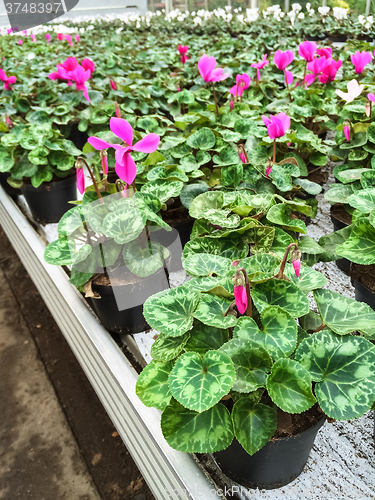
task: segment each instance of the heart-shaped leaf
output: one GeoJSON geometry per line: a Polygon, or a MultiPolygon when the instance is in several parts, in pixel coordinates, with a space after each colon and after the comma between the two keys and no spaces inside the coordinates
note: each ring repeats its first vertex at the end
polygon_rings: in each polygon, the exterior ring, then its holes
{"type": "Polygon", "coordinates": [[[299,277],[296,276],[295,271],[292,264],[287,264],[285,268],[284,274],[296,285],[306,294],[315,289],[324,287],[327,283],[326,277],[321,273],[310,268],[306,266],[301,266],[299,277]]]}
{"type": "Polygon", "coordinates": [[[270,374],[267,379],[267,390],[273,402],[286,413],[301,413],[312,407],[317,402],[312,392],[312,386],[311,377],[307,369],[296,361],[288,358],[286,359],[279,359],[273,366],[270,374]]]}
{"type": "Polygon", "coordinates": [[[163,410],[168,403],[170,402],[171,396],[169,385],[169,376],[173,366],[173,361],[164,362],[156,361],[152,360],[142,371],[137,380],[136,389],[136,394],[146,407],[154,407],[163,410]]]}
{"type": "Polygon", "coordinates": [[[249,281],[255,283],[260,283],[266,281],[274,276],[278,273],[280,266],[280,261],[275,256],[268,254],[257,254],[250,257],[244,259],[240,262],[239,267],[243,267],[246,271],[248,275],[249,281]]]}
{"type": "Polygon", "coordinates": [[[210,191],[199,195],[193,200],[189,208],[189,212],[190,216],[196,219],[204,216],[204,215],[207,210],[216,209],[220,210],[223,206],[224,202],[224,196],[222,192],[218,191],[210,191]]]}
{"type": "Polygon", "coordinates": [[[164,260],[169,256],[169,250],[158,242],[154,241],[150,242],[146,242],[145,248],[142,247],[138,239],[124,245],[122,254],[125,264],[134,275],[141,277],[145,277],[150,276],[158,271],[164,264],[164,260]]]}
{"type": "Polygon", "coordinates": [[[219,351],[210,350],[202,356],[198,353],[188,352],[178,358],[169,376],[169,385],[173,397],[188,409],[200,412],[206,411],[220,401],[221,398],[227,394],[234,384],[236,376],[234,367],[230,357],[219,351]]]}
{"type": "Polygon", "coordinates": [[[349,196],[347,202],[353,207],[359,210],[364,213],[369,213],[375,209],[375,188],[369,188],[367,189],[360,190],[349,196]]]}
{"type": "Polygon", "coordinates": [[[232,417],[234,428],[234,432],[237,439],[249,455],[252,455],[262,448],[272,437],[276,431],[277,425],[277,410],[261,403],[254,404],[250,399],[244,397],[237,401],[234,405],[232,412],[232,417]]]}
{"type": "Polygon", "coordinates": [[[147,322],[152,327],[168,336],[175,337],[181,336],[190,329],[193,323],[193,313],[198,305],[200,293],[194,292],[188,292],[182,287],[178,287],[162,293],[154,295],[147,299],[144,305],[143,313],[147,322]]]}
{"type": "Polygon", "coordinates": [[[370,265],[375,263],[375,228],[370,224],[365,222],[361,222],[356,224],[351,225],[350,235],[344,242],[336,247],[336,252],[338,256],[343,257],[355,263],[366,265],[370,265]]]}
{"type": "Polygon", "coordinates": [[[275,224],[281,225],[283,229],[299,232],[305,234],[307,232],[305,223],[297,218],[292,218],[291,216],[292,210],[284,204],[278,204],[271,207],[267,215],[267,219],[271,222],[275,224]]]}
{"type": "Polygon", "coordinates": [[[354,336],[347,336],[343,337],[336,335],[328,330],[324,330],[316,333],[303,340],[296,353],[296,360],[307,369],[316,383],[315,388],[315,393],[320,406],[326,415],[333,419],[346,420],[359,417],[369,410],[374,400],[375,388],[375,347],[366,339],[354,336]]]}
{"type": "Polygon", "coordinates": [[[219,276],[227,276],[234,273],[235,270],[230,259],[210,254],[205,254],[196,254],[188,256],[184,261],[183,266],[189,275],[199,277],[216,275],[219,276]]]}
{"type": "Polygon", "coordinates": [[[194,149],[198,149],[206,151],[212,149],[215,144],[215,136],[211,129],[207,128],[208,127],[204,127],[199,130],[190,136],[187,140],[187,144],[194,149]]]}
{"type": "Polygon", "coordinates": [[[196,320],[192,329],[189,331],[190,337],[187,343],[184,347],[186,351],[191,351],[203,354],[209,350],[215,350],[220,348],[223,344],[229,340],[229,333],[227,329],[222,329],[206,325],[196,320]]]}
{"type": "Polygon", "coordinates": [[[230,445],[234,437],[233,426],[230,414],[228,410],[224,405],[220,403],[201,413],[196,412],[185,408],[176,401],[172,399],[171,404],[166,407],[161,418],[161,426],[164,438],[171,447],[179,451],[187,453],[211,453],[225,449],[230,445]]]}
{"type": "Polygon", "coordinates": [[[258,284],[252,289],[251,294],[256,308],[261,312],[267,307],[271,305],[275,305],[279,306],[287,312],[294,318],[302,316],[308,313],[309,309],[309,301],[305,294],[294,284],[285,280],[275,279],[271,279],[263,283],[258,284]]]}
{"type": "Polygon", "coordinates": [[[151,348],[151,355],[155,361],[161,361],[165,362],[170,361],[176,358],[181,354],[184,349],[186,344],[190,337],[190,332],[188,332],[183,335],[178,337],[171,337],[161,333],[153,344],[151,348]]]}
{"type": "Polygon", "coordinates": [[[207,294],[201,294],[198,306],[194,312],[194,317],[206,325],[227,329],[236,325],[237,320],[233,315],[226,316],[226,314],[232,302],[232,301],[218,296],[207,294]]]}

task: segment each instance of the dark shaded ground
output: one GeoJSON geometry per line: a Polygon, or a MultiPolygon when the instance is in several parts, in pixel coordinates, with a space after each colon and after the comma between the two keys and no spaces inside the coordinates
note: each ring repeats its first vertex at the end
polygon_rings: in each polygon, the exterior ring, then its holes
{"type": "Polygon", "coordinates": [[[43,363],[83,456],[97,488],[103,500],[154,500],[152,494],[115,429],[67,343],[3,231],[0,226],[0,265],[20,307],[23,316],[34,340],[43,363]]]}

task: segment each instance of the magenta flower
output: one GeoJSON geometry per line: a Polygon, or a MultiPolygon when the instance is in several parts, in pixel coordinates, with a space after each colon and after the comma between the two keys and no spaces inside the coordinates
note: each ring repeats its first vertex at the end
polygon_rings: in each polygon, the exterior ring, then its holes
{"type": "Polygon", "coordinates": [[[73,71],[77,68],[78,64],[78,62],[76,58],[74,57],[68,57],[65,62],[60,65],[68,72],[73,71]]]}
{"type": "Polygon", "coordinates": [[[65,38],[70,46],[73,46],[72,39],[71,35],[67,34],[66,33],[65,38]]]}
{"type": "Polygon", "coordinates": [[[269,134],[270,139],[274,140],[281,137],[285,135],[286,131],[290,128],[290,117],[286,115],[286,114],[282,112],[275,116],[270,115],[270,119],[264,115],[262,115],[262,119],[265,124],[267,128],[268,136],[269,134]]]}
{"type": "Polygon", "coordinates": [[[244,314],[247,308],[247,297],[246,290],[244,285],[240,286],[238,286],[234,285],[234,295],[237,308],[240,314],[244,314]]]}
{"type": "Polygon", "coordinates": [[[284,81],[286,85],[288,85],[292,84],[293,80],[293,74],[292,72],[288,70],[284,70],[284,76],[285,74],[284,81]]]}
{"type": "Polygon", "coordinates": [[[268,178],[270,174],[272,171],[272,165],[268,166],[266,168],[266,177],[268,178]]]}
{"type": "Polygon", "coordinates": [[[20,38],[17,43],[22,46],[23,44],[23,42],[20,38]]]}
{"type": "Polygon", "coordinates": [[[350,126],[346,125],[344,127],[344,133],[345,137],[348,142],[350,141],[350,126]]]}
{"type": "Polygon", "coordinates": [[[5,116],[5,122],[9,129],[10,128],[13,126],[11,121],[8,115],[6,113],[5,116]]]}
{"type": "Polygon", "coordinates": [[[178,48],[178,52],[180,53],[181,57],[181,63],[184,64],[185,64],[188,59],[189,59],[186,55],[186,54],[188,51],[188,46],[179,45],[178,48]]]}
{"type": "Polygon", "coordinates": [[[232,95],[241,97],[244,91],[245,90],[249,87],[251,80],[249,76],[245,73],[243,74],[238,74],[236,77],[236,85],[233,86],[229,91],[232,95]]]}
{"type": "Polygon", "coordinates": [[[117,90],[117,86],[115,82],[112,80],[110,80],[110,85],[112,90],[117,90]]]}
{"type": "Polygon", "coordinates": [[[277,50],[274,56],[274,62],[276,66],[278,69],[283,71],[294,59],[294,54],[292,51],[288,50],[283,52],[281,50],[277,50]]]}
{"type": "Polygon", "coordinates": [[[46,33],[45,36],[47,43],[50,43],[51,35],[48,33],[46,33]]]}
{"type": "Polygon", "coordinates": [[[368,94],[367,96],[370,101],[375,102],[375,94],[368,93],[368,94]]]}
{"type": "Polygon", "coordinates": [[[74,70],[69,72],[69,78],[75,82],[77,91],[78,90],[83,90],[84,92],[84,96],[90,103],[90,99],[88,95],[88,90],[85,84],[86,81],[91,77],[91,73],[89,69],[85,71],[83,67],[79,65],[77,65],[77,66],[74,70]]]}
{"type": "Polygon", "coordinates": [[[316,53],[320,56],[325,57],[328,59],[332,57],[332,48],[330,47],[326,48],[320,48],[316,49],[316,53]]]}
{"type": "Polygon", "coordinates": [[[246,162],[245,153],[240,153],[239,156],[242,162],[243,163],[245,164],[246,162]]]}
{"type": "Polygon", "coordinates": [[[60,41],[62,41],[64,39],[64,35],[62,33],[58,33],[57,35],[57,39],[60,41]]]}
{"type": "Polygon", "coordinates": [[[7,90],[12,90],[10,86],[16,82],[17,80],[18,79],[14,76],[12,76],[8,78],[4,70],[0,69],[0,80],[4,82],[4,89],[7,90]]]}
{"type": "Polygon", "coordinates": [[[89,137],[88,141],[95,149],[100,150],[106,149],[111,147],[115,149],[115,160],[116,158],[115,168],[117,175],[128,184],[132,184],[135,178],[137,170],[136,164],[130,155],[131,151],[137,151],[145,153],[153,153],[157,148],[161,139],[156,133],[151,133],[133,145],[133,130],[130,124],[124,119],[111,117],[110,122],[110,129],[114,134],[124,141],[123,145],[109,143],[101,139],[94,137],[89,137]]]}
{"type": "Polygon", "coordinates": [[[311,74],[307,74],[305,78],[305,82],[308,86],[312,84],[315,80],[316,77],[320,75],[320,74],[326,66],[330,64],[332,60],[331,58],[327,59],[325,56],[321,56],[323,57],[313,59],[312,61],[307,64],[307,69],[313,73],[311,74]]]}
{"type": "Polygon", "coordinates": [[[79,42],[80,42],[80,35],[76,34],[75,37],[76,41],[79,42]]]}
{"type": "Polygon", "coordinates": [[[230,101],[230,110],[232,111],[234,107],[234,101],[230,101]]]}
{"type": "Polygon", "coordinates": [[[198,69],[205,83],[206,82],[215,82],[224,80],[229,77],[229,74],[223,72],[223,68],[215,68],[216,64],[216,59],[212,56],[211,58],[205,54],[203,54],[198,63],[198,69]]]}
{"type": "Polygon", "coordinates": [[[83,194],[85,190],[85,180],[83,168],[76,168],[77,187],[81,195],[82,194],[83,194]]]}
{"type": "Polygon", "coordinates": [[[292,259],[292,263],[297,279],[299,276],[300,272],[301,262],[300,258],[298,259],[292,259]]]}
{"type": "Polygon", "coordinates": [[[325,66],[322,72],[322,75],[319,76],[319,81],[322,83],[326,83],[333,82],[336,76],[337,71],[338,71],[342,64],[342,60],[335,61],[334,59],[331,59],[329,64],[325,66]]]}
{"type": "Polygon", "coordinates": [[[36,36],[33,34],[31,34],[31,39],[34,41],[32,42],[36,42],[36,36]]]}
{"type": "Polygon", "coordinates": [[[353,64],[355,68],[355,72],[358,74],[362,73],[366,65],[370,63],[372,59],[372,55],[371,52],[367,52],[363,51],[363,52],[356,51],[355,54],[351,55],[351,61],[353,64]]]}
{"type": "Polygon", "coordinates": [[[85,70],[89,70],[91,74],[93,73],[95,69],[95,65],[90,59],[86,58],[87,59],[82,60],[81,64],[84,69],[85,70]]]}
{"type": "Polygon", "coordinates": [[[252,63],[251,66],[252,67],[257,69],[257,80],[260,81],[261,79],[261,75],[259,70],[264,68],[265,66],[269,64],[269,62],[267,59],[267,54],[264,54],[263,59],[263,60],[257,63],[252,63]]]}
{"type": "Polygon", "coordinates": [[[299,46],[298,54],[307,62],[311,62],[314,58],[314,54],[315,54],[317,48],[317,44],[314,42],[306,41],[302,43],[299,46]]]}
{"type": "Polygon", "coordinates": [[[8,36],[13,30],[13,28],[8,28],[10,29],[7,29],[8,36]]]}

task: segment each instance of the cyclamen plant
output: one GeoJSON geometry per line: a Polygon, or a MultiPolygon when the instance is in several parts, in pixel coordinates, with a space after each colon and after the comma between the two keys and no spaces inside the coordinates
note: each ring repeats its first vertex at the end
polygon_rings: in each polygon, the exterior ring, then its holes
{"type": "MultiPolygon", "coordinates": [[[[272,438],[278,427],[278,416],[283,413],[288,415],[306,412],[317,403],[328,418],[345,420],[358,417],[371,408],[375,398],[375,346],[368,341],[375,338],[375,314],[370,307],[322,288],[326,283],[323,274],[301,265],[299,278],[288,261],[289,246],[282,261],[270,253],[256,255],[234,262],[218,255],[204,254],[191,255],[184,260],[184,267],[192,278],[182,286],[150,297],[144,305],[144,315],[151,326],[161,332],[151,349],[152,361],[139,376],[136,388],[137,395],[146,406],[152,406],[162,410],[161,423],[162,432],[169,445],[177,450],[190,453],[211,453],[226,449],[236,437],[248,454],[253,455],[272,438]],[[307,295],[312,290],[319,314],[310,310],[307,295]],[[360,335],[351,335],[356,330],[360,335]]],[[[293,244],[294,260],[298,261],[298,251],[293,244]]]]}

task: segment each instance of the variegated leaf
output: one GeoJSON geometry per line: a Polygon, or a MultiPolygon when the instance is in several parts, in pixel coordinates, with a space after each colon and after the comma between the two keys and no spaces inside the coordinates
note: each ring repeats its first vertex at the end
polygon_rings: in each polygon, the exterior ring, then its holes
{"type": "Polygon", "coordinates": [[[61,236],[70,236],[77,229],[81,227],[82,229],[85,219],[83,215],[81,207],[77,206],[67,211],[61,218],[58,224],[58,234],[61,236]]]}
{"type": "Polygon", "coordinates": [[[176,401],[172,399],[171,404],[166,407],[161,418],[161,427],[163,435],[169,445],[176,450],[187,453],[213,453],[227,448],[231,443],[234,437],[233,426],[230,414],[228,410],[223,404],[219,403],[206,411],[199,413],[185,408],[176,401]]]}
{"type": "Polygon", "coordinates": [[[170,402],[171,396],[169,385],[169,376],[173,366],[173,362],[171,361],[166,362],[152,361],[143,369],[137,380],[136,389],[136,394],[145,406],[157,408],[161,410],[170,402]]]}
{"type": "Polygon", "coordinates": [[[235,436],[247,453],[252,455],[262,448],[272,437],[276,431],[277,425],[277,409],[260,403],[254,404],[250,399],[243,397],[234,404],[232,415],[235,436]]]}
{"type": "Polygon", "coordinates": [[[223,344],[229,340],[229,333],[227,329],[222,329],[206,325],[195,319],[193,328],[189,332],[190,336],[188,341],[184,347],[185,351],[189,352],[190,351],[196,352],[202,354],[210,350],[218,350],[223,344]]]}
{"type": "Polygon", "coordinates": [[[248,275],[249,281],[254,283],[258,283],[266,281],[274,276],[278,273],[280,266],[280,260],[274,256],[269,254],[257,254],[250,257],[244,259],[240,262],[239,267],[243,267],[246,271],[248,275]]]}
{"type": "Polygon", "coordinates": [[[75,244],[74,240],[64,237],[50,243],[46,248],[44,254],[44,259],[48,264],[57,265],[72,265],[75,252],[75,244]]]}
{"type": "Polygon", "coordinates": [[[171,392],[174,398],[187,408],[195,411],[202,412],[207,410],[219,402],[221,398],[227,394],[234,384],[236,376],[234,367],[230,357],[219,351],[210,350],[203,355],[193,352],[189,352],[185,353],[178,358],[169,376],[169,384],[171,392]]]}
{"type": "Polygon", "coordinates": [[[315,289],[324,287],[327,283],[326,277],[321,273],[310,268],[306,266],[301,266],[299,277],[296,276],[295,271],[292,264],[287,264],[285,268],[284,274],[296,285],[306,294],[315,289]]]}
{"type": "Polygon", "coordinates": [[[301,413],[312,407],[317,402],[312,392],[312,383],[310,374],[308,370],[298,362],[288,358],[286,359],[279,359],[273,366],[270,374],[267,379],[267,390],[273,402],[286,413],[301,413]]]}
{"type": "Polygon", "coordinates": [[[361,222],[356,224],[351,225],[350,235],[344,242],[336,247],[336,254],[358,264],[367,265],[375,264],[375,228],[370,224],[365,222],[361,222]]]}
{"type": "Polygon", "coordinates": [[[269,252],[276,254],[281,260],[283,257],[286,249],[290,243],[293,243],[293,238],[287,233],[280,228],[276,227],[275,230],[275,234],[273,242],[269,252]]]}
{"type": "Polygon", "coordinates": [[[360,190],[348,197],[348,203],[353,207],[359,210],[364,213],[369,213],[375,209],[375,188],[369,188],[360,190]]]}
{"type": "Polygon", "coordinates": [[[162,293],[154,295],[147,299],[144,305],[143,312],[146,320],[151,327],[165,334],[166,336],[177,337],[182,335],[190,329],[193,323],[193,314],[198,304],[200,294],[197,292],[190,292],[181,286],[162,293]]]}
{"type": "Polygon", "coordinates": [[[232,302],[232,301],[218,296],[207,294],[201,294],[198,306],[193,313],[194,317],[206,325],[226,329],[235,326],[237,320],[233,315],[225,316],[232,302]]]}
{"type": "Polygon", "coordinates": [[[194,198],[190,205],[189,210],[190,216],[197,219],[203,217],[205,212],[212,209],[219,210],[223,207],[224,201],[224,194],[220,191],[210,191],[201,194],[194,198]]]}
{"type": "Polygon", "coordinates": [[[271,305],[275,305],[279,306],[295,318],[307,314],[309,310],[309,302],[305,294],[294,284],[285,280],[276,279],[272,279],[262,283],[258,284],[253,288],[251,292],[254,303],[257,309],[261,312],[267,307],[271,305]]]}
{"type": "Polygon", "coordinates": [[[296,359],[310,372],[312,379],[316,381],[315,392],[320,406],[326,415],[333,419],[346,420],[359,417],[371,408],[375,393],[375,346],[362,337],[352,336],[343,337],[336,335],[328,330],[324,330],[316,333],[303,340],[296,353],[296,359]]]}
{"type": "Polygon", "coordinates": [[[217,255],[228,258],[232,261],[235,260],[240,260],[248,256],[249,252],[249,245],[248,245],[242,241],[241,235],[234,234],[226,238],[217,238],[210,236],[191,239],[185,246],[183,252],[183,257],[186,258],[191,254],[206,253],[217,255]]]}
{"type": "Polygon", "coordinates": [[[283,204],[277,204],[270,208],[266,218],[272,223],[280,225],[284,229],[299,232],[305,234],[307,232],[305,223],[297,218],[292,218],[291,215],[292,210],[283,204]]]}
{"type": "Polygon", "coordinates": [[[234,338],[218,349],[222,352],[226,354],[232,359],[236,373],[236,379],[232,390],[242,393],[252,392],[261,387],[265,387],[267,375],[271,371],[272,360],[269,354],[261,345],[251,340],[244,340],[241,338],[234,338]]]}
{"type": "Polygon", "coordinates": [[[181,354],[184,349],[186,344],[190,337],[190,332],[186,332],[184,335],[177,337],[171,337],[161,333],[153,344],[151,348],[151,355],[154,360],[158,361],[167,362],[172,360],[176,358],[181,354]]]}
{"type": "Polygon", "coordinates": [[[313,292],[314,298],[323,321],[331,330],[340,335],[346,335],[354,331],[358,331],[370,339],[375,339],[375,313],[370,306],[362,302],[359,302],[326,289],[320,289],[313,292]]]}

